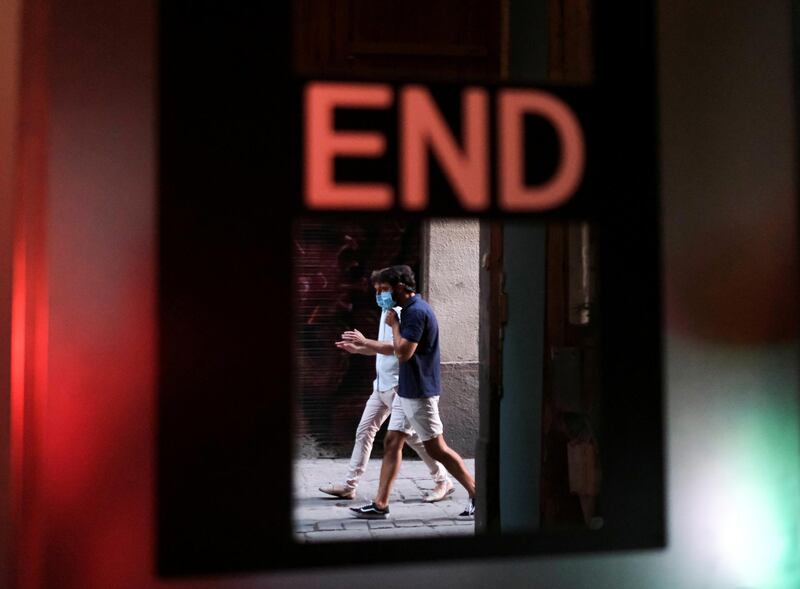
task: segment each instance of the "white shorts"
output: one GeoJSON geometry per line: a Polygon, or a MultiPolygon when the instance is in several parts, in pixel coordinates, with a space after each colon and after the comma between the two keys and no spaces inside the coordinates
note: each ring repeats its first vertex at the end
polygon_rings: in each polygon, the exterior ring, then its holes
{"type": "Polygon", "coordinates": [[[396,395],[392,407],[392,411],[388,429],[394,431],[401,431],[407,434],[414,431],[419,435],[420,439],[424,442],[443,434],[443,426],[438,409],[439,396],[410,399],[396,395]]]}

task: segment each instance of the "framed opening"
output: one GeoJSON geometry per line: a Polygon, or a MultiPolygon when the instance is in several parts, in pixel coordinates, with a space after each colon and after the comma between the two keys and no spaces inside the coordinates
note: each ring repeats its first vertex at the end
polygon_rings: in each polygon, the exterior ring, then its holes
{"type": "MultiPolygon", "coordinates": [[[[457,21],[479,31],[471,37],[446,36],[433,43],[401,36],[425,33],[401,26],[393,38],[367,26],[378,17],[372,4],[332,1],[262,6],[205,5],[188,10],[183,4],[161,6],[160,335],[157,564],[160,574],[174,575],[601,550],[657,548],[665,545],[662,433],[657,173],[652,66],[653,6],[588,8],[570,16],[564,3],[502,3],[497,13],[493,3],[471,2],[457,21]],[[513,213],[493,206],[479,216],[459,208],[439,160],[430,159],[431,208],[414,214],[396,202],[383,211],[310,211],[303,202],[303,124],[297,77],[412,81],[416,70],[425,79],[503,88],[503,81],[544,84],[580,113],[588,106],[594,115],[585,157],[592,178],[569,205],[544,212],[513,213]],[[376,337],[380,318],[370,277],[375,269],[408,264],[419,278],[418,296],[430,302],[441,328],[441,412],[446,440],[466,458],[477,483],[473,523],[396,525],[389,531],[349,529],[347,507],[314,490],[346,473],[361,411],[372,392],[374,363],[335,348],[336,337],[355,329],[376,337]],[[469,290],[459,274],[449,274],[456,260],[468,269],[479,301],[468,320],[455,295],[469,290]],[[528,46],[519,30],[525,21],[538,32],[528,46]],[[331,462],[328,477],[314,460],[331,462]],[[328,35],[337,22],[345,37],[328,35]],[[323,534],[343,534],[325,543],[323,534]]],[[[441,504],[420,501],[430,485],[425,470],[395,488],[394,505],[445,511],[441,504]]],[[[335,124],[364,131],[393,118],[390,110],[375,119],[344,112],[335,124]]],[[[359,180],[360,166],[346,158],[334,163],[336,182],[359,180]]],[[[398,178],[390,157],[360,179],[398,178]]],[[[442,109],[459,93],[432,92],[442,109]]],[[[553,149],[530,147],[545,167],[553,149]]],[[[495,161],[488,173],[494,187],[500,173],[495,161]]],[[[458,120],[449,113],[445,122],[459,134],[458,120]]],[[[447,16],[448,2],[430,5],[447,16]]],[[[379,435],[373,447],[377,459],[383,449],[379,435]]],[[[403,465],[421,468],[409,454],[403,465]]]]}
{"type": "Polygon", "coordinates": [[[368,541],[373,539],[432,538],[508,532],[596,531],[602,528],[603,405],[600,360],[597,248],[589,223],[494,222],[494,226],[475,218],[397,219],[361,221],[356,216],[346,220],[296,219],[293,232],[295,288],[295,426],[293,531],[296,542],[368,541]],[[391,516],[359,520],[350,509],[366,504],[380,491],[384,436],[388,430],[406,433],[393,417],[400,362],[390,354],[375,353],[376,342],[393,343],[392,331],[374,297],[381,291],[375,275],[382,269],[404,263],[418,276],[415,295],[430,303],[437,319],[440,354],[439,411],[448,445],[460,456],[477,484],[476,503],[482,506],[478,518],[463,516],[470,493],[430,455],[416,435],[407,435],[397,478],[391,485],[391,516]],[[492,282],[480,279],[491,267],[490,259],[501,261],[502,287],[491,293],[492,282]],[[494,245],[480,235],[502,231],[503,241],[494,245]],[[347,334],[368,339],[371,345],[344,342],[347,334]],[[481,431],[489,433],[489,445],[479,445],[481,431]],[[492,358],[489,342],[500,344],[492,358]],[[498,456],[488,455],[488,448],[498,448],[498,456]],[[494,315],[499,319],[493,330],[489,326],[494,315]]]}

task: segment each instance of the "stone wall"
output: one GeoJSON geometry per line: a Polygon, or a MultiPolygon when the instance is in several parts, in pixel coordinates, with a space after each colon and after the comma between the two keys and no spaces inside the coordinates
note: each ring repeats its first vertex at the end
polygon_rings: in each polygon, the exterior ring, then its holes
{"type": "Polygon", "coordinates": [[[479,300],[479,221],[470,219],[429,220],[424,231],[423,260],[423,294],[433,307],[437,315],[440,329],[442,391],[440,409],[448,444],[465,457],[474,457],[478,431],[478,352],[479,300]]]}

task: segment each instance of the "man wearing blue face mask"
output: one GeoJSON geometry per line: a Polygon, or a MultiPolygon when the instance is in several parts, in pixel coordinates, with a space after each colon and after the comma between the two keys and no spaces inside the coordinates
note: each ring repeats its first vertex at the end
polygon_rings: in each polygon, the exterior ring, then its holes
{"type": "MultiPolygon", "coordinates": [[[[399,402],[397,395],[399,372],[399,364],[394,352],[392,328],[386,324],[386,317],[393,308],[400,314],[400,308],[393,299],[390,289],[381,289],[378,282],[381,270],[372,273],[371,279],[376,292],[376,302],[381,310],[378,337],[375,341],[365,337],[357,330],[348,331],[342,334],[342,340],[335,343],[337,348],[352,354],[374,355],[376,359],[376,377],[373,383],[373,391],[366,404],[356,432],[356,437],[348,472],[344,483],[326,485],[319,489],[324,493],[346,499],[354,499],[359,481],[367,466],[376,434],[391,412],[394,405],[399,402]]],[[[434,489],[423,500],[427,502],[439,501],[453,492],[454,488],[444,467],[430,457],[418,435],[410,427],[404,429],[409,444],[425,463],[435,483],[434,489]]]]}

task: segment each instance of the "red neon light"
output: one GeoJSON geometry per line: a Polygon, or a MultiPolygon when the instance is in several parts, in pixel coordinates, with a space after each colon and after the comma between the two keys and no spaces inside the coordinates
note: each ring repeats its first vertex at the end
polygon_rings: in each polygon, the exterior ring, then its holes
{"type": "MultiPolygon", "coordinates": [[[[550,210],[563,205],[572,197],[582,181],[586,158],[583,132],[578,118],[566,103],[548,92],[530,89],[502,89],[497,92],[497,135],[498,205],[501,210],[516,212],[550,210]],[[540,116],[552,124],[559,139],[559,164],[553,176],[541,185],[531,186],[525,184],[524,115],[540,116]]],[[[398,128],[399,204],[406,210],[420,211],[426,208],[429,201],[428,150],[436,157],[464,210],[472,212],[484,211],[490,207],[489,101],[486,89],[473,87],[462,89],[462,140],[459,145],[427,89],[419,85],[407,85],[399,90],[398,128]]],[[[304,156],[305,160],[304,199],[308,208],[328,210],[381,210],[391,208],[394,203],[394,186],[376,182],[336,183],[334,171],[336,157],[380,157],[387,152],[387,137],[382,131],[336,131],[334,125],[334,113],[337,108],[362,109],[387,109],[394,103],[393,89],[385,84],[359,84],[314,82],[306,87],[304,98],[305,125],[304,134],[304,156]]]]}
{"type": "Polygon", "coordinates": [[[394,192],[389,185],[377,183],[337,183],[334,178],[334,157],[341,156],[380,157],[386,151],[386,138],[378,132],[334,131],[334,112],[336,108],[352,108],[375,109],[388,108],[393,102],[392,90],[388,85],[380,84],[359,85],[330,83],[313,83],[306,88],[305,99],[306,124],[305,131],[305,158],[306,164],[305,191],[305,201],[310,208],[331,209],[385,209],[391,206],[394,192]]]}
{"type": "Polygon", "coordinates": [[[26,278],[25,241],[18,236],[14,244],[12,267],[11,333],[11,368],[10,437],[11,472],[15,474],[11,478],[11,496],[18,500],[22,495],[22,479],[24,439],[25,391],[26,308],[26,278]]]}
{"type": "Polygon", "coordinates": [[[489,207],[488,150],[488,98],[486,90],[470,87],[462,94],[462,126],[464,138],[464,150],[460,149],[428,91],[422,86],[407,86],[401,91],[400,108],[401,198],[404,208],[411,210],[421,210],[427,207],[429,197],[428,164],[427,152],[428,146],[437,157],[465,210],[472,211],[482,211],[489,207]]]}
{"type": "Polygon", "coordinates": [[[499,177],[499,200],[501,208],[510,211],[540,211],[556,208],[570,199],[581,182],[585,164],[585,146],[580,124],[570,108],[560,100],[545,92],[533,90],[503,90],[499,96],[498,153],[499,177]],[[526,186],[524,179],[524,151],[523,118],[526,114],[542,116],[554,126],[561,142],[559,166],[552,178],[541,186],[526,186]]]}

